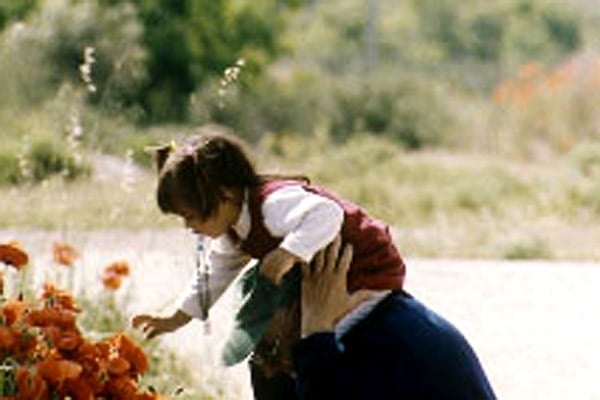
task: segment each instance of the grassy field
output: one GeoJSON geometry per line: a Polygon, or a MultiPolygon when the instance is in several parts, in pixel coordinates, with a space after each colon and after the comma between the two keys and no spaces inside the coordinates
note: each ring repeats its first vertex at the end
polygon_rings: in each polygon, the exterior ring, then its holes
{"type": "MultiPolygon", "coordinates": [[[[581,159],[574,155],[534,162],[508,160],[488,155],[442,152],[406,152],[383,140],[366,137],[360,137],[340,146],[324,143],[289,140],[283,143],[264,142],[257,149],[261,170],[276,172],[302,172],[311,177],[314,183],[321,184],[366,207],[372,214],[389,223],[403,252],[414,257],[524,259],[599,260],[600,255],[595,238],[600,237],[600,191],[596,172],[583,168],[581,159]]],[[[177,227],[182,223],[175,218],[159,214],[154,199],[154,177],[152,172],[113,157],[95,156],[92,163],[95,171],[90,178],[68,182],[55,178],[36,185],[1,187],[0,227],[7,229],[53,230],[70,232],[113,229],[150,230],[177,227]]]]}

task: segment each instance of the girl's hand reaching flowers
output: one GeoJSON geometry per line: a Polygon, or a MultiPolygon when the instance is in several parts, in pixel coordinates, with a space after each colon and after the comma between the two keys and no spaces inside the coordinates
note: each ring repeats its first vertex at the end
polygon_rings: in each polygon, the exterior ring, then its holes
{"type": "Polygon", "coordinates": [[[151,339],[159,335],[177,330],[182,326],[188,323],[192,318],[179,309],[174,314],[168,317],[157,317],[145,314],[137,315],[133,318],[131,323],[134,328],[139,329],[143,332],[146,339],[151,339]]]}

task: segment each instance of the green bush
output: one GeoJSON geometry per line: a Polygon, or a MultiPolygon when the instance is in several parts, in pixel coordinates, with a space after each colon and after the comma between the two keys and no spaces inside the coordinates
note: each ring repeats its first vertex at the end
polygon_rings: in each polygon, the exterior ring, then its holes
{"type": "Polygon", "coordinates": [[[13,152],[9,153],[1,150],[0,155],[0,185],[10,183],[16,183],[19,181],[20,177],[19,167],[17,159],[13,152]]]}
{"type": "Polygon", "coordinates": [[[0,29],[4,28],[7,23],[13,20],[18,20],[22,19],[30,12],[35,8],[38,2],[37,0],[11,0],[0,3],[0,29]]]}
{"type": "Polygon", "coordinates": [[[32,178],[36,181],[41,181],[53,175],[60,174],[64,175],[67,179],[74,179],[80,175],[89,173],[89,171],[85,166],[79,165],[73,156],[69,154],[64,150],[64,146],[58,143],[50,141],[40,141],[32,144],[31,150],[27,156],[30,161],[32,178]]]}
{"type": "Polygon", "coordinates": [[[600,142],[585,141],[574,147],[570,152],[571,158],[577,169],[583,176],[592,178],[595,177],[600,178],[600,142]]]}
{"type": "Polygon", "coordinates": [[[367,77],[360,82],[347,78],[335,84],[332,90],[332,98],[333,110],[331,114],[330,130],[334,138],[345,139],[357,132],[369,132],[389,138],[409,149],[417,149],[439,145],[449,142],[457,127],[457,123],[450,111],[449,99],[443,96],[437,83],[411,76],[386,73],[380,75],[367,77]]]}
{"type": "Polygon", "coordinates": [[[73,180],[80,177],[89,175],[91,171],[91,167],[83,160],[79,160],[77,156],[73,154],[69,150],[65,143],[58,140],[53,140],[49,138],[40,137],[33,139],[31,144],[28,149],[17,149],[15,146],[12,150],[0,152],[0,184],[15,184],[22,183],[26,181],[39,182],[55,175],[61,175],[68,180],[73,180]]]}
{"type": "Polygon", "coordinates": [[[194,100],[191,106],[191,121],[196,124],[214,122],[232,127],[236,132],[251,142],[257,141],[266,133],[302,135],[311,134],[323,120],[328,99],[325,83],[326,78],[311,71],[293,68],[288,77],[282,78],[267,76],[254,80],[251,87],[242,83],[230,87],[223,93],[219,94],[219,85],[214,82],[206,85],[194,95],[194,100]]]}
{"type": "Polygon", "coordinates": [[[553,258],[552,253],[546,242],[540,238],[534,235],[515,235],[514,237],[507,241],[501,253],[502,258],[510,260],[542,259],[549,259],[553,258]]]}
{"type": "Polygon", "coordinates": [[[135,9],[129,4],[107,8],[100,6],[96,0],[77,2],[55,1],[45,2],[21,24],[12,27],[4,32],[4,40],[0,55],[9,59],[10,63],[0,62],[0,73],[10,75],[11,79],[1,83],[22,96],[21,101],[28,106],[51,99],[67,80],[77,87],[83,87],[79,69],[84,60],[84,51],[88,46],[94,49],[94,61],[91,65],[91,80],[97,91],[90,94],[89,101],[100,102],[107,108],[115,108],[115,104],[126,104],[127,98],[145,79],[144,50],[141,44],[142,29],[136,15],[135,9]]]}

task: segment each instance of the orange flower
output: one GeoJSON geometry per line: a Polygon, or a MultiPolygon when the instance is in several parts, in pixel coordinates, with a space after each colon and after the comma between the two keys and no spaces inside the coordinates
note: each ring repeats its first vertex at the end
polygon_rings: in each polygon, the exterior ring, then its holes
{"type": "Polygon", "coordinates": [[[54,326],[49,326],[42,329],[44,336],[59,350],[68,352],[74,350],[81,344],[83,340],[80,333],[76,328],[72,328],[62,329],[58,327],[54,326]]]}
{"type": "MultiPolygon", "coordinates": [[[[129,377],[125,376],[120,376],[110,379],[106,384],[106,389],[107,393],[113,396],[118,399],[135,399],[136,393],[138,389],[136,381],[129,377]]],[[[113,398],[112,396],[107,398],[113,398]]]]}
{"type": "Polygon", "coordinates": [[[122,283],[122,276],[113,272],[105,272],[102,277],[102,282],[105,287],[106,288],[110,290],[116,291],[120,288],[122,283]]]}
{"type": "Polygon", "coordinates": [[[72,246],[66,243],[55,242],[53,245],[53,258],[55,262],[61,265],[66,266],[72,266],[76,260],[80,258],[79,252],[72,246]]]}
{"type": "Polygon", "coordinates": [[[108,361],[108,370],[110,374],[115,375],[122,375],[126,373],[130,368],[130,364],[125,358],[121,357],[114,357],[108,361]]]}
{"type": "Polygon", "coordinates": [[[30,325],[39,327],[56,326],[66,328],[71,328],[75,327],[75,315],[70,311],[54,307],[48,307],[40,310],[32,310],[27,314],[25,319],[30,325]]]}
{"type": "Polygon", "coordinates": [[[0,262],[13,266],[15,269],[19,270],[28,264],[29,258],[28,254],[21,248],[18,242],[13,241],[8,243],[0,244],[0,262]]]}
{"type": "Polygon", "coordinates": [[[103,284],[107,289],[115,291],[121,287],[122,282],[122,278],[128,276],[130,271],[129,265],[126,261],[120,260],[122,261],[117,261],[110,264],[105,268],[101,279],[102,279],[103,284]]]}
{"type": "Polygon", "coordinates": [[[55,306],[64,309],[77,312],[82,310],[76,306],[75,301],[72,295],[67,291],[58,289],[51,283],[45,283],[43,288],[42,299],[49,301],[51,307],[55,306]]]}
{"type": "Polygon", "coordinates": [[[18,338],[16,334],[11,327],[4,326],[0,326],[0,350],[8,350],[12,351],[17,344],[18,338]]]}
{"type": "Polygon", "coordinates": [[[94,391],[91,384],[87,379],[80,379],[71,379],[65,382],[66,386],[66,391],[70,396],[72,398],[76,400],[95,400],[94,391]]]}
{"type": "Polygon", "coordinates": [[[131,366],[131,370],[135,375],[140,374],[144,374],[148,367],[148,360],[143,350],[139,346],[123,333],[120,333],[110,339],[116,348],[119,355],[129,362],[131,366]]]}
{"type": "Polygon", "coordinates": [[[105,273],[107,273],[111,272],[121,276],[128,276],[130,271],[129,265],[126,261],[120,260],[122,261],[116,261],[109,265],[105,268],[105,273]]]}
{"type": "Polygon", "coordinates": [[[145,391],[147,392],[139,393],[137,394],[135,400],[168,400],[168,398],[160,395],[156,393],[145,391]]]}
{"type": "Polygon", "coordinates": [[[38,372],[43,378],[52,383],[61,383],[68,379],[74,379],[78,377],[82,370],[82,366],[75,362],[68,360],[43,360],[36,364],[38,372]]]}
{"type": "Polygon", "coordinates": [[[17,400],[43,400],[48,398],[48,387],[46,382],[42,378],[38,371],[34,372],[24,367],[18,367],[16,371],[16,381],[18,389],[17,400]]]}
{"type": "Polygon", "coordinates": [[[2,308],[2,312],[4,319],[4,323],[9,326],[10,326],[22,317],[24,314],[27,306],[23,301],[9,300],[4,305],[2,308]]]}

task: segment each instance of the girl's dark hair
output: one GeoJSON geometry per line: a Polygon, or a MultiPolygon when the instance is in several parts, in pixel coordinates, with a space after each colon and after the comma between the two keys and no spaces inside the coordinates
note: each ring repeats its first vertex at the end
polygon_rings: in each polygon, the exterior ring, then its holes
{"type": "Polygon", "coordinates": [[[165,213],[176,213],[181,205],[191,207],[199,212],[201,217],[208,218],[215,212],[224,195],[224,189],[243,189],[255,186],[261,182],[261,178],[257,173],[243,143],[231,133],[219,127],[209,126],[203,128],[195,135],[188,138],[181,143],[176,145],[172,143],[155,149],[155,161],[159,175],[157,191],[157,200],[159,208],[165,213]]]}

